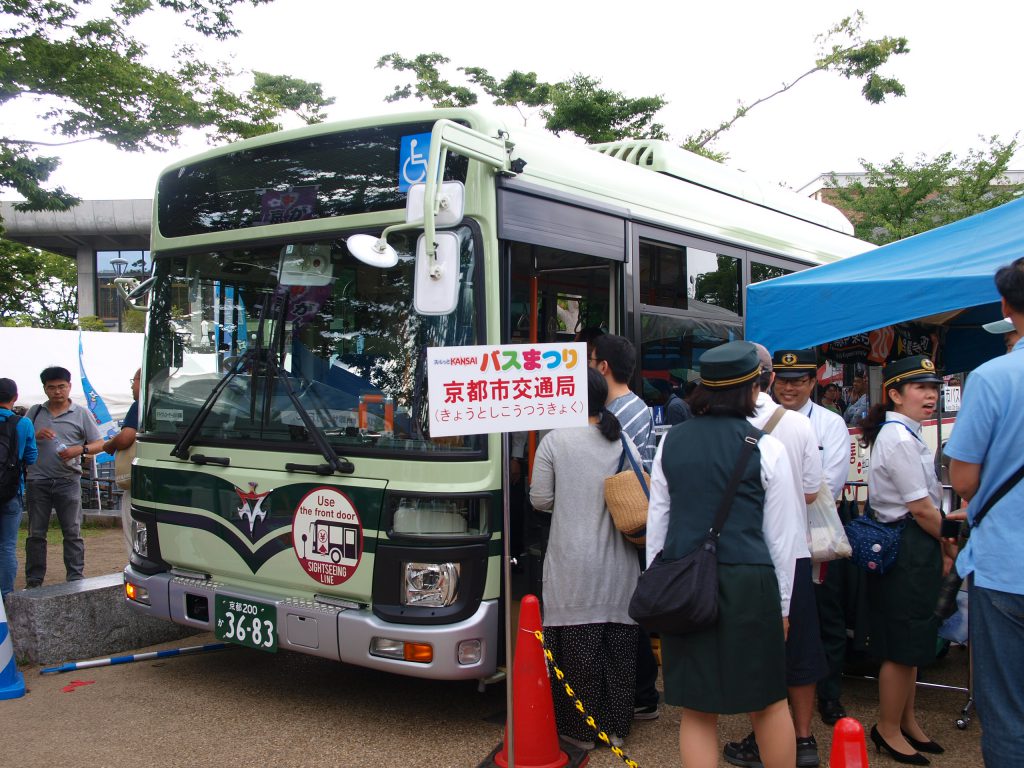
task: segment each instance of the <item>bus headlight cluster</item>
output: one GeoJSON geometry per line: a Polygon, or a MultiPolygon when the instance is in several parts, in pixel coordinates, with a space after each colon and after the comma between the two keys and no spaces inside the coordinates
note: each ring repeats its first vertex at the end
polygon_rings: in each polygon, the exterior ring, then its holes
{"type": "Polygon", "coordinates": [[[444,607],[450,605],[457,598],[460,564],[449,562],[445,563],[405,562],[404,567],[404,586],[401,594],[402,604],[423,607],[444,607]]]}
{"type": "Polygon", "coordinates": [[[148,529],[147,524],[140,522],[136,520],[132,520],[130,524],[131,526],[131,533],[132,547],[135,553],[143,557],[148,557],[148,529]]]}

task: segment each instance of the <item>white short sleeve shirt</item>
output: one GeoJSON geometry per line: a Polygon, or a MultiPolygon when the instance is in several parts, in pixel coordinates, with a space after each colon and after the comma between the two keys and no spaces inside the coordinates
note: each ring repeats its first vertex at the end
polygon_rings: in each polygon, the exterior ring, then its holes
{"type": "Polygon", "coordinates": [[[869,502],[880,522],[895,522],[909,515],[907,503],[928,497],[937,509],[940,504],[941,486],[935,474],[934,455],[924,442],[921,432],[921,424],[895,411],[889,411],[871,450],[868,482],[869,502]]]}

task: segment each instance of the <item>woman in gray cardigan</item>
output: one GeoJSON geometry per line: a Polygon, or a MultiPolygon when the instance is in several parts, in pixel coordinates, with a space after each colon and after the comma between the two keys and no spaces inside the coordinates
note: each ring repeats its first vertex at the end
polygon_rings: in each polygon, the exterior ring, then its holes
{"type": "MultiPolygon", "coordinates": [[[[588,370],[589,423],[587,427],[559,429],[546,434],[539,446],[534,461],[530,500],[535,509],[552,510],[552,521],[544,568],[543,604],[545,641],[559,667],[598,726],[616,746],[628,735],[632,720],[636,663],[637,626],[628,616],[628,604],[640,572],[636,549],[616,530],[604,502],[603,480],[617,472],[623,451],[620,423],[604,406],[608,389],[604,377],[592,368],[588,370]]],[[[557,729],[564,738],[585,749],[593,749],[595,733],[565,694],[562,682],[552,679],[557,729]]],[[[626,437],[626,442],[636,461],[640,460],[636,450],[626,437]]]]}

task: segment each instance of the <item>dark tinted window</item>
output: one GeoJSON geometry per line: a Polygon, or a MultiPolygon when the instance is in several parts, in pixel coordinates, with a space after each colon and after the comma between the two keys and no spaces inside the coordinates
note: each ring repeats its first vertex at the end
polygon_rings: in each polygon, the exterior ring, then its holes
{"type": "MultiPolygon", "coordinates": [[[[244,150],[189,165],[164,174],[158,185],[158,213],[160,232],[169,238],[277,223],[403,208],[406,196],[398,187],[401,137],[431,131],[432,122],[377,127],[320,136],[244,150]]],[[[444,179],[465,181],[468,161],[463,157],[449,153],[444,179]]]]}
{"type": "Polygon", "coordinates": [[[644,305],[718,313],[723,309],[731,314],[740,314],[741,262],[739,258],[690,246],[681,246],[642,240],[639,245],[640,285],[640,300],[644,305]]]}
{"type": "Polygon", "coordinates": [[[751,284],[756,283],[790,274],[794,271],[780,266],[771,265],[752,261],[750,265],[751,273],[751,284]]]}

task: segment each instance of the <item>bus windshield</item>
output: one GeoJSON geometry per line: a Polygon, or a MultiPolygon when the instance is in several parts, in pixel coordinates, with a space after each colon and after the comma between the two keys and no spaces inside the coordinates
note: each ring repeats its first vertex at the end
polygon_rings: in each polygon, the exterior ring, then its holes
{"type": "Polygon", "coordinates": [[[387,270],[362,264],[348,252],[343,237],[314,241],[241,247],[156,258],[147,352],[147,405],[144,428],[152,437],[176,439],[187,429],[221,380],[231,376],[212,404],[193,442],[273,449],[316,452],[299,412],[282,379],[286,375],[303,410],[339,453],[467,454],[483,450],[480,437],[431,439],[428,432],[425,361],[427,347],[477,344],[482,308],[476,305],[473,288],[481,268],[470,227],[457,228],[461,246],[460,293],[456,310],[449,315],[427,317],[416,314],[412,306],[415,235],[401,232],[388,239],[400,256],[397,265],[387,270]]]}

